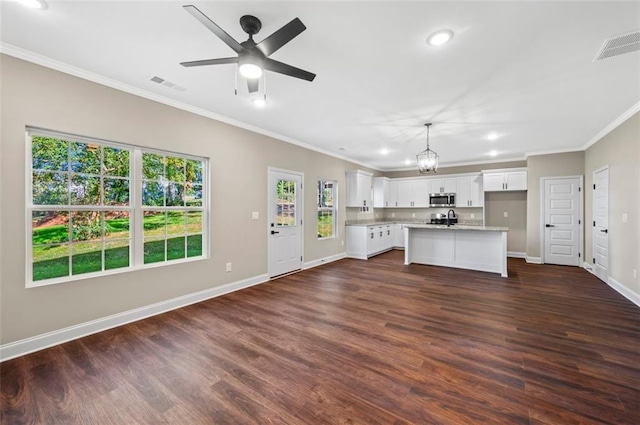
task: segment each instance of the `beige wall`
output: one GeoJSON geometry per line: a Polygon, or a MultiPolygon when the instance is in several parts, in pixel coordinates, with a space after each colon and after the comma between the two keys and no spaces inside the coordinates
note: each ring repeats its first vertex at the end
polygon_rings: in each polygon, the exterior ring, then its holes
{"type": "Polygon", "coordinates": [[[515,191],[513,192],[487,192],[485,195],[485,225],[492,226],[500,226],[509,228],[507,235],[507,249],[509,252],[526,253],[527,231],[526,227],[527,221],[527,192],[523,191],[515,191]],[[506,211],[508,217],[503,217],[506,211]]]}
{"type": "Polygon", "coordinates": [[[339,238],[316,240],[316,183],[318,178],[338,180],[340,206],[345,204],[345,171],[363,167],[229,125],[61,73],[7,56],[2,56],[1,91],[1,182],[0,213],[4,224],[0,240],[1,258],[0,343],[7,343],[194,292],[267,273],[267,181],[267,167],[271,166],[304,172],[305,222],[304,260],[309,261],[345,252],[343,247],[345,208],[340,209],[339,238]],[[25,231],[28,224],[25,215],[25,126],[33,126],[124,143],[181,152],[210,158],[212,198],[211,259],[41,287],[25,289],[25,231]],[[225,273],[225,262],[233,262],[233,272],[225,273]],[[252,210],[260,213],[260,220],[251,220],[252,210]]]}
{"type": "MultiPolygon", "coordinates": [[[[585,151],[585,166],[586,188],[593,188],[593,172],[605,166],[609,166],[609,276],[616,281],[640,297],[640,286],[637,278],[633,278],[633,269],[640,270],[640,128],[640,113],[637,113],[585,151]],[[622,222],[622,213],[628,214],[628,222],[622,222]]],[[[587,226],[585,234],[586,248],[586,259],[591,264],[593,255],[591,226],[587,226]]],[[[593,189],[585,191],[586,205],[586,222],[591,223],[593,219],[592,203],[593,189]]]]}
{"type": "Polygon", "coordinates": [[[540,242],[541,216],[540,193],[540,183],[542,177],[580,176],[584,175],[584,151],[544,155],[531,156],[527,159],[528,175],[527,208],[527,219],[526,252],[529,257],[541,257],[540,242]]]}

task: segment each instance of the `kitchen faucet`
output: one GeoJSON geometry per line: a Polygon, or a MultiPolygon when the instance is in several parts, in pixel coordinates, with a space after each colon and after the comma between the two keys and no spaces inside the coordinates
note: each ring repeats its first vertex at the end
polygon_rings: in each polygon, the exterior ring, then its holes
{"type": "Polygon", "coordinates": [[[447,213],[447,227],[450,227],[451,221],[451,219],[455,217],[455,211],[452,209],[450,209],[447,213]],[[453,213],[453,217],[452,218],[451,213],[453,213]]]}

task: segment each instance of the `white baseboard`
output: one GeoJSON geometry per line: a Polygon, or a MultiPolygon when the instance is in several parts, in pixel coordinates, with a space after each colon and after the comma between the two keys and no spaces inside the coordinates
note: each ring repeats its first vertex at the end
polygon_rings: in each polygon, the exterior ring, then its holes
{"type": "Polygon", "coordinates": [[[593,265],[589,263],[583,261],[582,268],[593,274],[593,265]]]}
{"type": "Polygon", "coordinates": [[[17,341],[6,344],[0,346],[0,362],[21,356],[50,347],[136,321],[202,301],[263,283],[269,280],[268,274],[264,274],[213,288],[189,294],[97,319],[76,325],[17,341]]]}
{"type": "Polygon", "coordinates": [[[609,276],[607,284],[611,287],[626,298],[635,304],[640,308],[640,294],[635,293],[630,289],[614,279],[609,276]]]}
{"type": "Polygon", "coordinates": [[[363,255],[360,253],[351,252],[347,252],[346,255],[347,258],[358,259],[365,260],[369,259],[367,255],[363,255]]]}
{"type": "Polygon", "coordinates": [[[521,252],[507,251],[507,257],[518,258],[526,258],[526,254],[525,252],[521,252]]]}
{"type": "Polygon", "coordinates": [[[309,269],[320,265],[325,264],[345,258],[346,258],[346,252],[342,253],[338,254],[307,262],[306,261],[303,265],[303,270],[309,269]]]}
{"type": "Polygon", "coordinates": [[[542,264],[542,260],[541,257],[532,257],[525,254],[525,259],[527,263],[538,264],[542,264]]]}

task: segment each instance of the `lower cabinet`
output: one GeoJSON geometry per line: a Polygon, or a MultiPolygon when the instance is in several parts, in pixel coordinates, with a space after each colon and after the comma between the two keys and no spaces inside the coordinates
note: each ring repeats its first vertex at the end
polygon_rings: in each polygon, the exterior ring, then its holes
{"type": "Polygon", "coordinates": [[[371,256],[384,252],[393,248],[395,243],[394,236],[395,224],[385,224],[383,225],[359,226],[347,226],[346,231],[347,257],[353,258],[366,259],[371,256]]]}
{"type": "Polygon", "coordinates": [[[404,237],[403,224],[395,224],[394,235],[394,242],[393,246],[396,248],[404,248],[405,246],[404,237]]]}

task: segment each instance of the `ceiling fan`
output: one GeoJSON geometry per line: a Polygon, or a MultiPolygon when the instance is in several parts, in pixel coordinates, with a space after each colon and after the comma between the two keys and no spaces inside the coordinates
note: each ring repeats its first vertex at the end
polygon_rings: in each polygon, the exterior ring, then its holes
{"type": "Polygon", "coordinates": [[[241,29],[249,35],[248,39],[240,44],[197,8],[192,5],[184,5],[184,9],[193,16],[239,55],[234,57],[182,62],[182,66],[189,67],[238,63],[240,74],[247,78],[248,90],[251,93],[258,91],[260,78],[264,70],[270,71],[309,81],[313,81],[316,75],[312,73],[272,59],[268,57],[306,29],[303,23],[297,17],[257,44],[252,38],[260,31],[262,25],[259,19],[250,15],[245,15],[240,18],[241,29]]]}

